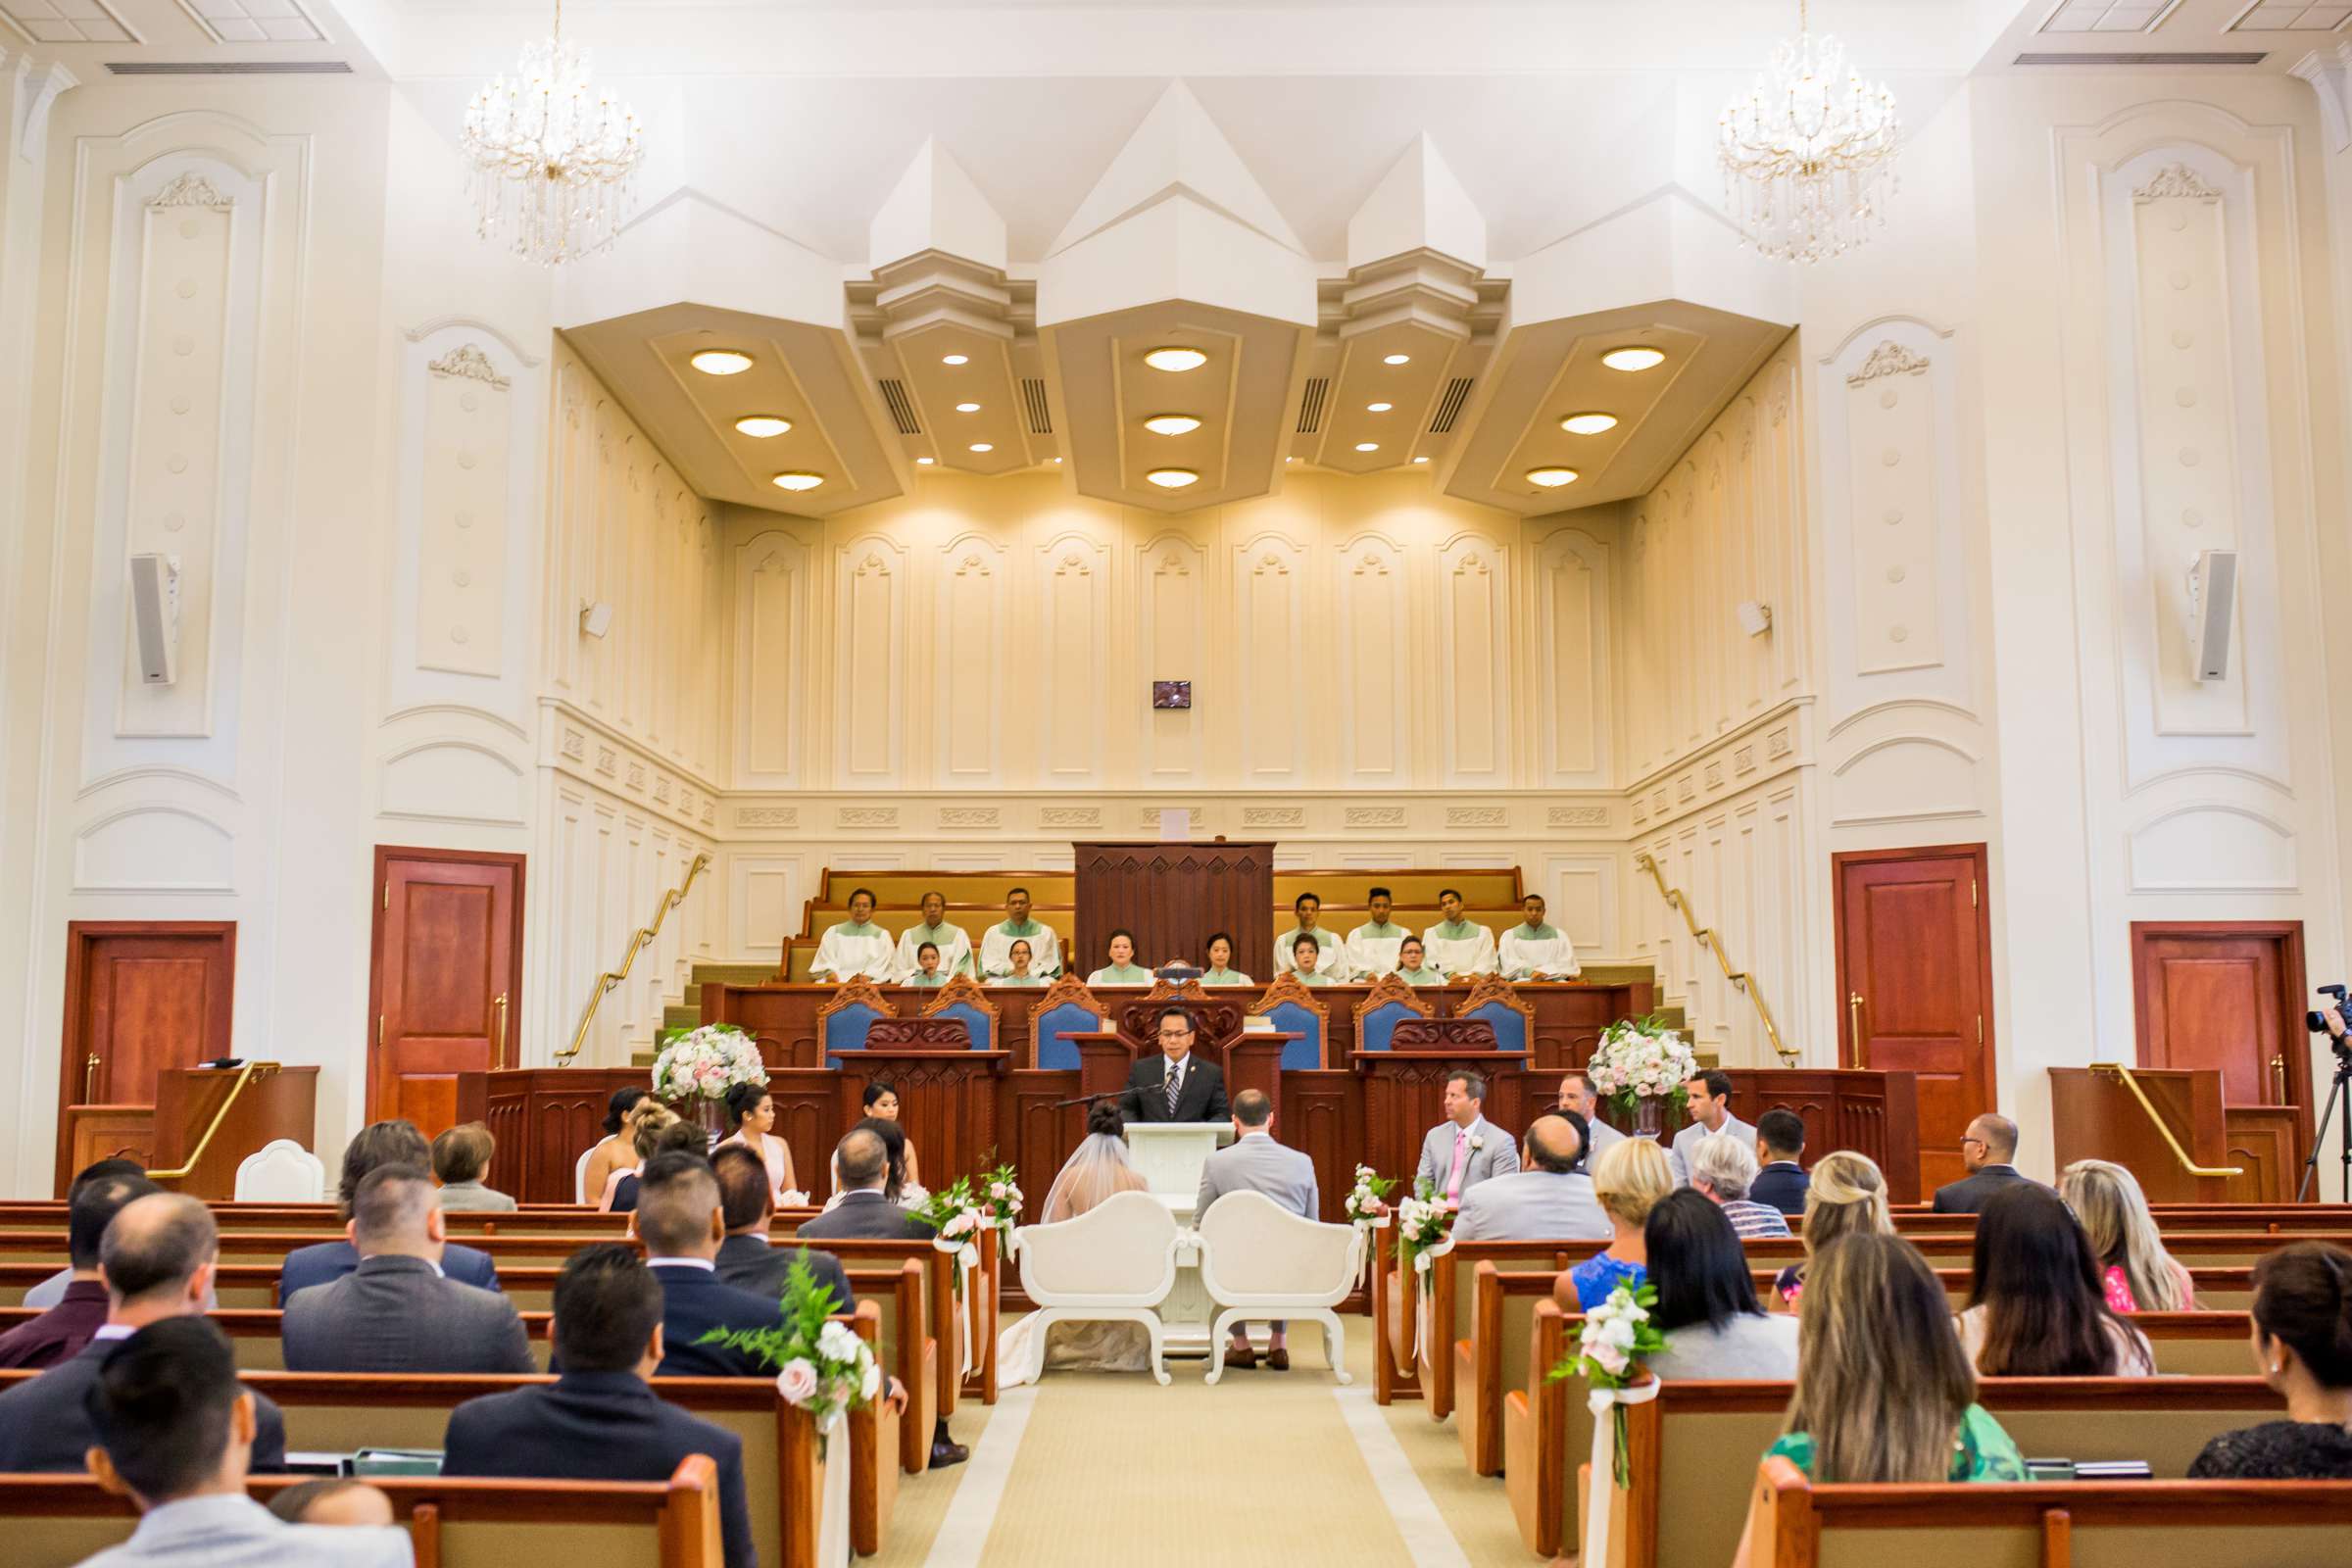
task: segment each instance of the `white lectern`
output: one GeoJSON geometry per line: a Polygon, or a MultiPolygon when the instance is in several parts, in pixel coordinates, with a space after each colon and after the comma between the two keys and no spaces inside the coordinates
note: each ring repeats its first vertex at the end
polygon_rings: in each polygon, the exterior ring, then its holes
{"type": "MultiPolygon", "coordinates": [[[[1124,1129],[1136,1168],[1146,1179],[1152,1194],[1169,1206],[1180,1224],[1190,1227],[1203,1163],[1211,1152],[1235,1139],[1232,1123],[1166,1123],[1135,1122],[1124,1129]]],[[[1206,1355],[1210,1348],[1210,1330],[1216,1310],[1200,1281],[1199,1248],[1187,1244],[1178,1250],[1179,1277],[1158,1309],[1163,1325],[1164,1352],[1178,1356],[1206,1355]]]]}

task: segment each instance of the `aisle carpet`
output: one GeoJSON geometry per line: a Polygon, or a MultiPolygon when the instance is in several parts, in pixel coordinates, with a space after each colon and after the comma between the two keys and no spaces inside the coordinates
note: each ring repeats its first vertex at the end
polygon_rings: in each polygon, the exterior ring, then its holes
{"type": "Polygon", "coordinates": [[[1371,1401],[1369,1321],[1350,1318],[1348,1359],[1356,1382],[1342,1388],[1329,1375],[1319,1334],[1294,1342],[1292,1372],[1231,1371],[1217,1388],[1204,1385],[1205,1362],[1170,1361],[1171,1387],[1160,1388],[1144,1375],[1051,1373],[1040,1387],[1006,1392],[994,1411],[959,1405],[955,1431],[975,1452],[967,1465],[904,1482],[882,1568],[1047,1568],[1056,1565],[1294,1565],[1322,1563],[1428,1568],[1534,1562],[1521,1546],[1499,1482],[1470,1475],[1450,1425],[1433,1424],[1417,1402],[1379,1407],[1371,1401]]]}

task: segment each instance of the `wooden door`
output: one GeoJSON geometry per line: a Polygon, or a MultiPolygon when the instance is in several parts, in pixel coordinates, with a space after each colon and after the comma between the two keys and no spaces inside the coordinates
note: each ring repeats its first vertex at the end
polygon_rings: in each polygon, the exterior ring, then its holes
{"type": "Polygon", "coordinates": [[[1985,848],[1977,845],[1842,854],[1832,857],[1837,900],[1838,979],[1842,1065],[1914,1073],[1917,1091],[1920,1177],[1923,1193],[1966,1175],[1957,1145],[1971,1118],[1995,1106],[1985,848]]]}
{"type": "Polygon", "coordinates": [[[429,1138],[457,1121],[458,1074],[514,1066],[520,1058],[514,1024],[519,1018],[523,857],[378,847],[375,853],[375,884],[379,889],[374,924],[370,990],[369,1118],[409,1118],[429,1138]]]}
{"type": "Polygon", "coordinates": [[[2294,1105],[2306,1141],[2310,1102],[2308,1035],[2303,1027],[2304,970],[2301,922],[2133,922],[2132,928],[2137,1064],[2146,1067],[2208,1068],[2220,1071],[2226,1106],[2294,1105]]]}
{"type": "Polygon", "coordinates": [[[163,1069],[225,1057],[231,1051],[235,927],[233,922],[176,921],[76,921],[69,924],[57,1146],[57,1185],[61,1196],[74,1170],[93,1159],[118,1154],[146,1160],[150,1152],[157,1074],[163,1069]]]}

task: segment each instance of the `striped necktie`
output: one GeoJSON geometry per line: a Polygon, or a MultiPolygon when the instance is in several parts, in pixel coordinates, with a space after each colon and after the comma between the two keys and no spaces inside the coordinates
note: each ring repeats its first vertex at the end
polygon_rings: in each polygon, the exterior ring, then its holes
{"type": "Polygon", "coordinates": [[[1181,1081],[1181,1070],[1175,1063],[1169,1063],[1164,1085],[1165,1089],[1166,1112],[1170,1120],[1174,1119],[1180,1093],[1181,1081]]]}

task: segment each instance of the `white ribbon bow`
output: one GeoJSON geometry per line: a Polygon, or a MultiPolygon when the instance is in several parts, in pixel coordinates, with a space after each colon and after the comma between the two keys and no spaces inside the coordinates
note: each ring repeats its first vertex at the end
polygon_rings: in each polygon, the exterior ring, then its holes
{"type": "MultiPolygon", "coordinates": [[[[1444,1240],[1428,1249],[1416,1251],[1414,1258],[1416,1306],[1416,1318],[1413,1359],[1418,1363],[1429,1329],[1434,1298],[1434,1282],[1429,1278],[1435,1261],[1452,1250],[1455,1244],[1450,1232],[1444,1240]]],[[[1434,1347],[1431,1351],[1432,1357],[1437,1353],[1434,1347]]]]}
{"type": "Polygon", "coordinates": [[[1586,1530],[1581,1563],[1602,1565],[1609,1563],[1610,1501],[1615,1482],[1615,1442],[1616,1424],[1611,1407],[1650,1402],[1658,1396],[1663,1382],[1653,1376],[1643,1384],[1621,1389],[1595,1388],[1589,1391],[1589,1407],[1595,1417],[1585,1514],[1586,1530]]]}
{"type": "Polygon", "coordinates": [[[815,1561],[826,1568],[846,1568],[851,1561],[850,1515],[851,1457],[846,1437],[848,1423],[845,1413],[837,1409],[818,1428],[825,1455],[825,1470],[820,1496],[815,1561]]]}

